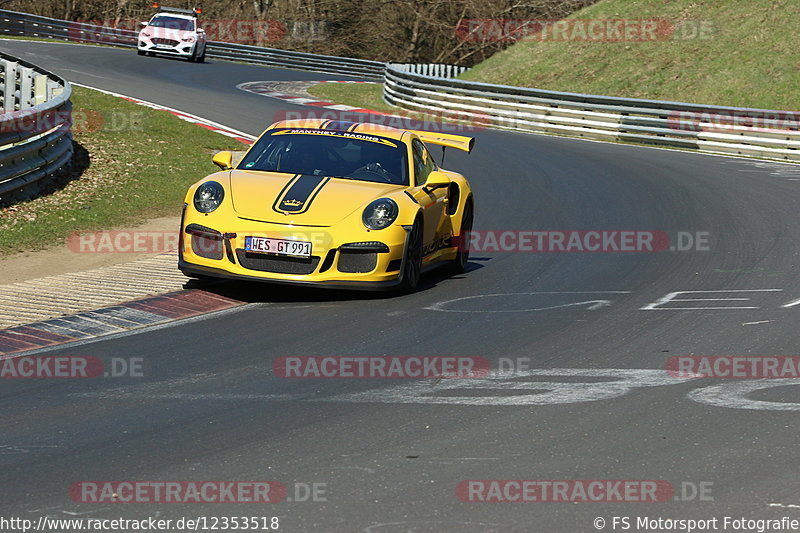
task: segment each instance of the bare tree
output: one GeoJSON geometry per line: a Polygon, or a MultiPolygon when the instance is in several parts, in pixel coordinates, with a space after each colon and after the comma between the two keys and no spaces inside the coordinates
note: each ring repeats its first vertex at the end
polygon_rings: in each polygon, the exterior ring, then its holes
{"type": "MultiPolygon", "coordinates": [[[[232,27],[238,21],[249,21],[255,32],[245,44],[249,44],[387,61],[452,63],[470,66],[509,46],[515,38],[472,38],[461,31],[465,22],[476,19],[545,19],[562,18],[598,0],[259,0],[232,2],[228,0],[164,0],[185,7],[203,7],[204,19],[228,22],[232,27]]],[[[15,0],[0,0],[2,8],[77,21],[109,21],[117,23],[124,19],[143,20],[153,13],[148,0],[15,0]]],[[[229,31],[220,38],[241,40],[242,36],[229,31]]]]}

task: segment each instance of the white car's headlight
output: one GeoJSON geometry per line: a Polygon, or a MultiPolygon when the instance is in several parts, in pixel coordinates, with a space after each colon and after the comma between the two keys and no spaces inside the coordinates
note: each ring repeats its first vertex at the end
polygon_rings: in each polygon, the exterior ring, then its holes
{"type": "Polygon", "coordinates": [[[363,212],[362,219],[363,223],[368,229],[377,230],[383,229],[389,226],[394,222],[398,215],[399,211],[397,204],[392,199],[386,198],[381,198],[370,203],[363,212]]]}
{"type": "Polygon", "coordinates": [[[193,201],[195,209],[202,213],[210,213],[219,207],[224,197],[224,189],[221,184],[215,181],[209,181],[200,185],[195,192],[193,201]]]}
{"type": "Polygon", "coordinates": [[[184,42],[193,42],[195,39],[195,37],[190,35],[190,36],[183,37],[182,40],[184,42]]]}

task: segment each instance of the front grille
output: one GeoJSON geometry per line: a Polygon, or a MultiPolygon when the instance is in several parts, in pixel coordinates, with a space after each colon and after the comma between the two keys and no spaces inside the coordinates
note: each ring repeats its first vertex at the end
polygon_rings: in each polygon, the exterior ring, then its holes
{"type": "Polygon", "coordinates": [[[373,271],[377,264],[377,253],[371,252],[357,252],[340,250],[337,270],[344,273],[365,273],[373,271]]]}
{"type": "Polygon", "coordinates": [[[191,247],[193,252],[200,257],[217,260],[222,259],[223,254],[222,247],[222,239],[213,239],[193,234],[191,237],[191,247]]]}
{"type": "Polygon", "coordinates": [[[255,253],[251,253],[241,249],[237,249],[236,253],[239,264],[248,269],[267,272],[283,274],[306,275],[314,272],[320,260],[319,256],[313,256],[307,259],[255,253]]]}
{"type": "Polygon", "coordinates": [[[160,45],[177,46],[179,43],[179,41],[170,39],[162,38],[152,38],[152,42],[155,44],[160,45]]]}

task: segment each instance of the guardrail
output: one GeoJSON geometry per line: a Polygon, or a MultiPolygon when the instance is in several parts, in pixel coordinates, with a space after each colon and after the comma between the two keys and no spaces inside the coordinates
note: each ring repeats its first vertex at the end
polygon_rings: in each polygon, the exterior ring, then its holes
{"type": "MultiPolygon", "coordinates": [[[[206,57],[270,66],[344,75],[376,80],[382,80],[385,64],[381,62],[299,52],[224,42],[210,41],[207,45],[206,57]]],[[[55,19],[0,9],[0,35],[22,36],[63,40],[81,43],[92,43],[131,48],[137,48],[138,32],[130,30],[111,28],[90,24],[55,19]]]]}
{"type": "Polygon", "coordinates": [[[796,112],[700,105],[676,102],[618,98],[488,84],[420,74],[418,65],[388,64],[386,70],[384,84],[384,100],[388,103],[405,109],[465,120],[475,124],[499,128],[612,141],[644,143],[704,151],[800,161],[800,112],[796,112]]]}
{"type": "Polygon", "coordinates": [[[446,64],[440,64],[436,63],[432,64],[426,64],[403,64],[402,66],[405,72],[408,72],[425,76],[453,78],[469,70],[469,68],[465,67],[446,64]]]}
{"type": "Polygon", "coordinates": [[[44,178],[51,175],[70,163],[73,152],[71,128],[71,86],[64,79],[25,61],[0,52],[0,153],[0,202],[4,203],[40,182],[44,178]]]}

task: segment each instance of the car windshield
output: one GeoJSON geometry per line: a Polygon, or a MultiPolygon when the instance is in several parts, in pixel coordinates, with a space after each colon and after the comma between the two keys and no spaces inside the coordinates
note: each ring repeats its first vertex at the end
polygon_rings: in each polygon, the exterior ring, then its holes
{"type": "Polygon", "coordinates": [[[328,176],[364,181],[408,185],[407,159],[405,145],[399,141],[369,134],[328,130],[284,128],[271,131],[262,136],[237,167],[239,169],[328,176]]]}
{"type": "Polygon", "coordinates": [[[150,21],[149,26],[184,31],[194,31],[194,21],[189,19],[166,16],[159,16],[154,18],[150,21]]]}

